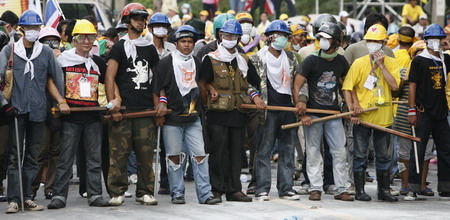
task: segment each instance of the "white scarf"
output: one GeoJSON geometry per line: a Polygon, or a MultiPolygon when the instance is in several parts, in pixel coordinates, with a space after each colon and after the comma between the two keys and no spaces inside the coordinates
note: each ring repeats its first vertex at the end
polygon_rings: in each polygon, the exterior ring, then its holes
{"type": "Polygon", "coordinates": [[[247,75],[248,69],[248,65],[244,57],[239,54],[237,49],[235,47],[235,52],[231,55],[229,52],[225,47],[220,44],[217,50],[209,53],[208,56],[209,56],[214,59],[218,60],[222,62],[230,62],[234,59],[236,58],[237,59],[238,67],[241,71],[243,75],[244,79],[247,75]]]}
{"type": "Polygon", "coordinates": [[[183,97],[191,91],[191,89],[198,87],[196,81],[195,82],[196,76],[196,68],[195,61],[192,55],[193,53],[186,55],[182,54],[180,51],[176,50],[172,52],[172,61],[176,82],[180,93],[183,97]]]}
{"type": "Polygon", "coordinates": [[[423,50],[424,51],[417,56],[420,56],[429,59],[435,60],[436,61],[440,61],[442,63],[444,76],[445,82],[447,82],[447,72],[445,63],[444,59],[444,55],[441,50],[440,53],[439,51],[440,57],[437,57],[429,53],[428,49],[427,48],[423,50]]]}
{"type": "Polygon", "coordinates": [[[272,86],[278,93],[292,95],[291,85],[291,81],[290,68],[289,60],[285,51],[281,49],[281,53],[278,58],[273,55],[269,50],[269,46],[265,46],[258,51],[258,55],[266,65],[267,76],[272,86]]]}
{"type": "Polygon", "coordinates": [[[128,34],[127,34],[120,40],[124,40],[124,48],[127,59],[128,58],[132,57],[133,61],[136,59],[137,53],[136,46],[141,47],[143,47],[151,45],[151,43],[143,37],[141,36],[139,36],[139,38],[131,40],[128,34]]]}
{"type": "Polygon", "coordinates": [[[100,75],[99,67],[97,65],[94,61],[90,55],[88,58],[80,56],[81,55],[76,54],[76,48],[72,48],[72,49],[64,51],[57,59],[61,66],[62,67],[74,66],[76,65],[85,64],[87,70],[88,76],[91,68],[95,71],[100,75]]]}
{"type": "Polygon", "coordinates": [[[35,79],[34,78],[34,65],[32,61],[33,60],[37,58],[41,53],[42,52],[43,44],[38,41],[34,42],[32,54],[30,58],[27,57],[25,48],[23,42],[23,38],[19,39],[15,44],[14,42],[14,53],[24,60],[26,61],[25,67],[24,70],[24,74],[28,73],[29,71],[31,74],[31,80],[35,79]]]}

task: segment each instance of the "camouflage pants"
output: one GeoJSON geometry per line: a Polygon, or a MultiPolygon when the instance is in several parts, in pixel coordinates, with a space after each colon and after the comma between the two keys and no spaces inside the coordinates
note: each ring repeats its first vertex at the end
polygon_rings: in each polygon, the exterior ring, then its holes
{"type": "Polygon", "coordinates": [[[126,191],[128,187],[127,162],[131,151],[134,150],[136,154],[137,164],[137,170],[138,180],[136,188],[136,197],[141,197],[146,194],[150,195],[154,195],[154,184],[155,178],[153,168],[153,151],[156,145],[156,128],[154,118],[148,117],[147,118],[125,119],[119,122],[111,122],[109,126],[109,134],[110,164],[108,176],[108,184],[110,196],[115,197],[123,195],[126,191]]]}

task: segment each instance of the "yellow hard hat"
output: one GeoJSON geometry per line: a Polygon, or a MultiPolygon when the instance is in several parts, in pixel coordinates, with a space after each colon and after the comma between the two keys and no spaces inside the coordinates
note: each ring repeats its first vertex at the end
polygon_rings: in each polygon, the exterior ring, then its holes
{"type": "Polygon", "coordinates": [[[233,10],[228,10],[227,13],[234,15],[237,13],[233,10]]]}
{"type": "Polygon", "coordinates": [[[300,24],[295,24],[291,26],[291,31],[293,36],[296,35],[301,34],[307,31],[305,26],[300,24]]]}
{"type": "Polygon", "coordinates": [[[248,21],[253,23],[253,18],[250,13],[246,12],[240,12],[242,13],[238,13],[235,18],[236,18],[236,20],[240,23],[244,21],[248,21]]]}
{"type": "Polygon", "coordinates": [[[221,14],[222,14],[222,12],[218,10],[218,11],[215,12],[215,16],[217,16],[221,14]]]}
{"type": "Polygon", "coordinates": [[[388,37],[385,27],[379,24],[375,24],[370,27],[364,37],[365,40],[386,40],[388,37]]]}
{"type": "Polygon", "coordinates": [[[286,20],[290,17],[286,14],[281,14],[279,18],[279,20],[284,21],[282,20],[286,20]]]}
{"type": "Polygon", "coordinates": [[[151,8],[147,8],[146,10],[148,13],[150,18],[154,13],[154,12],[151,8]]]}
{"type": "Polygon", "coordinates": [[[80,19],[82,20],[77,20],[72,32],[72,36],[74,36],[78,34],[97,34],[97,32],[93,24],[89,21],[85,19],[80,19]]]}
{"type": "Polygon", "coordinates": [[[209,16],[209,12],[207,10],[203,10],[201,11],[200,11],[199,15],[202,16],[209,16]]]}

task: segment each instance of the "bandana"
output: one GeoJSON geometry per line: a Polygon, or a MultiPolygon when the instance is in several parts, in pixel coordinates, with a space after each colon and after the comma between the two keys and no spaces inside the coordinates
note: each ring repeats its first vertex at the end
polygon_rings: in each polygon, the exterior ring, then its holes
{"type": "Polygon", "coordinates": [[[258,53],[258,55],[266,65],[267,76],[272,86],[278,93],[292,95],[291,84],[290,67],[289,60],[285,51],[281,49],[281,54],[277,59],[273,54],[269,52],[269,46],[264,46],[258,53]]]}
{"type": "Polygon", "coordinates": [[[72,48],[74,49],[67,50],[62,53],[57,59],[61,66],[62,67],[74,66],[76,65],[85,64],[87,70],[88,76],[90,72],[90,69],[92,69],[98,73],[99,75],[100,73],[99,68],[92,58],[91,54],[88,58],[80,56],[81,55],[76,54],[76,48],[72,48]]]}
{"type": "Polygon", "coordinates": [[[229,53],[229,51],[221,44],[220,44],[217,50],[209,53],[208,56],[209,56],[214,59],[218,60],[222,62],[230,62],[234,59],[236,58],[237,59],[238,67],[241,71],[243,75],[244,79],[247,75],[248,67],[248,65],[244,57],[239,54],[237,49],[235,48],[233,54],[229,53]]]}
{"type": "Polygon", "coordinates": [[[39,41],[34,42],[32,54],[30,58],[27,57],[25,48],[23,42],[23,38],[20,39],[15,43],[14,47],[15,47],[14,53],[24,60],[26,61],[26,62],[24,70],[24,74],[30,72],[32,81],[34,78],[34,71],[35,71],[33,62],[31,61],[35,59],[41,54],[43,46],[39,41]]]}
{"type": "Polygon", "coordinates": [[[120,40],[124,40],[124,48],[127,59],[128,58],[132,57],[133,61],[136,59],[137,53],[136,46],[141,47],[143,47],[151,45],[151,43],[147,40],[144,37],[140,36],[136,39],[130,40],[129,35],[127,34],[120,40]]]}
{"type": "Polygon", "coordinates": [[[180,51],[176,50],[172,53],[172,61],[176,82],[180,93],[183,97],[187,94],[194,88],[198,88],[196,81],[195,82],[196,76],[196,68],[195,61],[193,58],[192,53],[188,55],[183,55],[180,51]]]}

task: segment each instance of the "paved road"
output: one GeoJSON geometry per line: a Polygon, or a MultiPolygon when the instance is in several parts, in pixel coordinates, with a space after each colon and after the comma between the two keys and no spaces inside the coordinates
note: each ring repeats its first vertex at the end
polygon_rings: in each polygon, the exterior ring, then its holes
{"type": "MultiPolygon", "coordinates": [[[[393,219],[450,219],[450,201],[442,200],[438,196],[423,198],[424,200],[410,202],[404,201],[401,196],[399,202],[393,203],[383,202],[376,200],[376,182],[368,183],[366,190],[374,200],[370,202],[346,202],[334,200],[332,195],[322,195],[322,201],[309,201],[307,196],[302,196],[300,201],[286,201],[278,198],[274,179],[270,195],[272,199],[268,202],[260,202],[255,200],[251,203],[224,202],[218,205],[201,205],[196,201],[194,182],[186,182],[186,205],[172,205],[169,196],[158,195],[159,204],[155,206],[143,206],[134,204],[134,197],[127,199],[124,205],[119,207],[96,208],[88,206],[86,199],[80,197],[78,193],[78,185],[71,185],[67,207],[59,210],[46,210],[39,212],[28,212],[12,215],[2,214],[6,207],[7,203],[0,203],[0,219],[74,219],[78,220],[91,219],[168,219],[172,220],[179,219],[212,219],[216,220],[227,219],[235,220],[250,219],[284,220],[303,219],[393,219]]],[[[436,190],[436,166],[432,164],[428,180],[432,181],[431,187],[436,190]]],[[[39,204],[47,205],[50,201],[44,199],[42,187],[36,199],[39,204]]],[[[134,192],[135,186],[130,184],[129,192],[134,192]]],[[[395,185],[399,188],[400,182],[396,180],[395,185]]],[[[271,172],[276,173],[275,164],[271,172]]],[[[105,193],[104,197],[110,199],[105,193]]],[[[245,188],[248,184],[243,184],[245,188]]]]}

